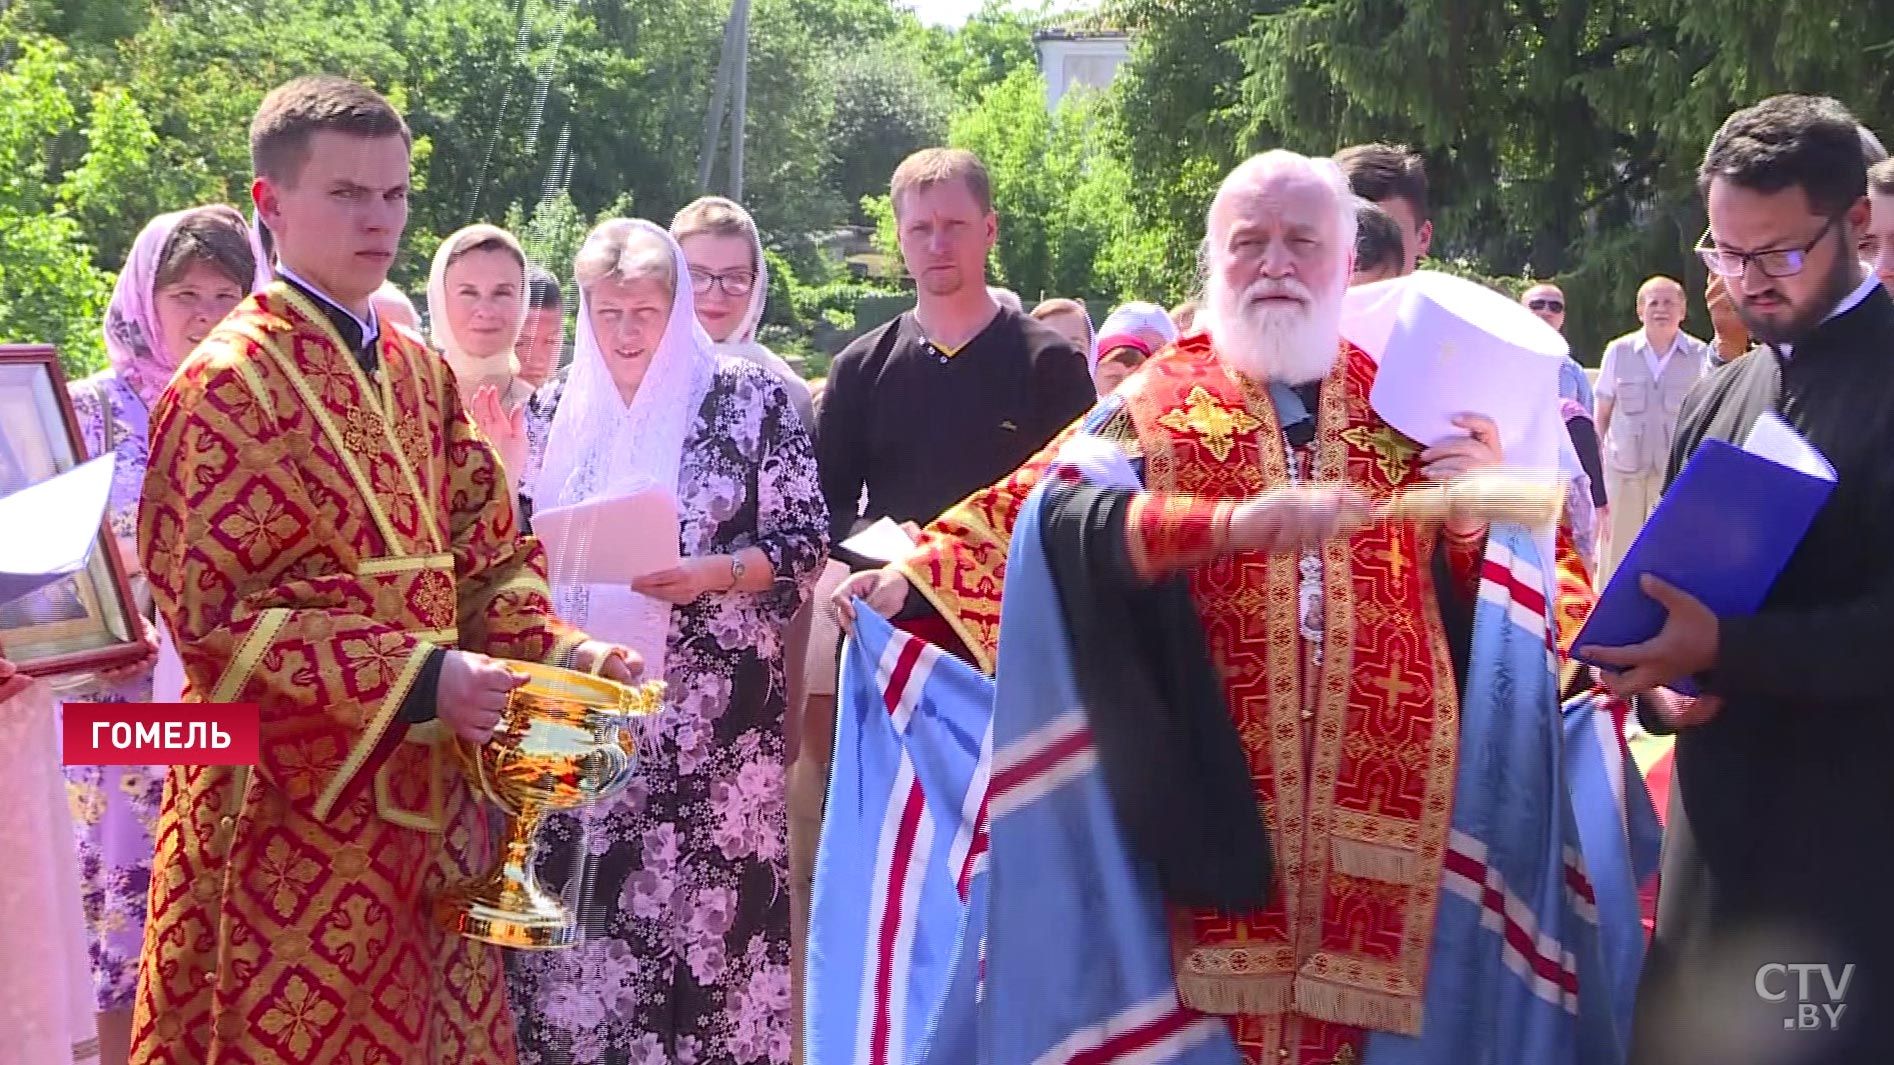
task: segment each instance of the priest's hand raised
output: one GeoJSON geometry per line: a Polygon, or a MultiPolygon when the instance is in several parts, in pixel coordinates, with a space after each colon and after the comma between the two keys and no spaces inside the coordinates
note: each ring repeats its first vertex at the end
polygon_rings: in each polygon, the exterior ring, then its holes
{"type": "Polygon", "coordinates": [[[1353,489],[1335,486],[1313,486],[1277,489],[1238,504],[1230,516],[1225,545],[1229,552],[1256,551],[1272,554],[1291,554],[1352,533],[1369,522],[1372,512],[1369,499],[1353,489]]]}
{"type": "Polygon", "coordinates": [[[485,743],[500,722],[511,691],[526,683],[529,677],[508,668],[502,661],[473,652],[450,650],[445,652],[439,676],[436,698],[436,715],[460,738],[476,745],[485,743]]]}
{"type": "Polygon", "coordinates": [[[854,573],[843,582],[831,596],[830,606],[844,632],[852,633],[854,620],[854,599],[861,598],[874,611],[884,617],[891,617],[902,608],[906,600],[908,585],[906,578],[892,567],[882,568],[854,573]]]}

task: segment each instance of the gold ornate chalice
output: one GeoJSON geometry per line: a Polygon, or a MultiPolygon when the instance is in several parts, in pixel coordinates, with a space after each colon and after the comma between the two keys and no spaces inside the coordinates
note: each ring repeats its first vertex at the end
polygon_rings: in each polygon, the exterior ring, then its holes
{"type": "Polygon", "coordinates": [[[483,877],[447,889],[436,901],[435,917],[445,929],[498,946],[550,950],[571,945],[577,938],[577,920],[557,896],[538,882],[531,869],[535,833],[544,812],[586,806],[616,795],[629,784],[637,765],[638,745],[632,719],[653,714],[662,707],[666,686],[659,680],[632,687],[599,676],[525,662],[508,661],[509,668],[530,675],[530,681],[512,692],[500,723],[488,742],[478,748],[459,739],[451,741],[473,789],[506,813],[506,826],[496,861],[483,877]]]}

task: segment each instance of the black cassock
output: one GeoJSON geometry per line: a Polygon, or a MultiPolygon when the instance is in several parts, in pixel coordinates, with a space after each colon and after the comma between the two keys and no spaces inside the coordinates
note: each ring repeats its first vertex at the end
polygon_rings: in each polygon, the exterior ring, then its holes
{"type": "Polygon", "coordinates": [[[1894,686],[1888,682],[1894,659],[1894,303],[1878,285],[1860,303],[1817,328],[1785,358],[1766,347],[1713,372],[1692,392],[1682,411],[1670,469],[1671,478],[1704,438],[1739,443],[1766,409],[1781,414],[1827,457],[1839,473],[1835,492],[1756,614],[1722,619],[1718,662],[1700,681],[1726,703],[1716,720],[1678,734],[1655,938],[1639,998],[1634,1065],[1749,1062],[1894,1063],[1894,686]]]}

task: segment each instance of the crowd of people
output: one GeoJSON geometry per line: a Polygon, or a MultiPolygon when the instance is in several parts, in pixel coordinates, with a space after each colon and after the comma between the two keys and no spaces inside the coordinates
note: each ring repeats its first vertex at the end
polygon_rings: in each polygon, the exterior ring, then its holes
{"type": "MultiPolygon", "coordinates": [[[[1205,287],[1174,307],[1127,302],[1095,326],[1084,302],[1054,296],[1027,310],[986,283],[998,227],[985,169],[966,151],[929,148],[900,164],[890,191],[914,308],[855,339],[813,386],[757,339],[769,284],[761,234],[743,205],[707,196],[670,218],[603,221],[570,263],[536,264],[505,228],[473,224],[441,241],[428,276],[425,323],[388,279],[408,216],[411,132],[387,100],[342,78],[313,76],[270,92],[251,125],[255,220],[219,204],[153,218],[131,250],[103,323],[110,368],[70,386],[86,448],[118,457],[107,520],[151,631],[146,662],[61,682],[71,702],[256,702],[263,732],[259,765],[67,768],[99,1054],[115,1063],[783,1063],[800,1057],[805,928],[834,727],[837,648],[859,602],[992,674],[1009,546],[1027,499],[1087,441],[1108,443],[1128,482],[1049,495],[1094,538],[1088,580],[1149,597],[1153,619],[1201,634],[1198,657],[1151,668],[1209,671],[1249,770],[1238,785],[1268,827],[1273,884],[1218,884],[1222,906],[1178,898],[1172,932],[1182,1004],[1224,1018],[1245,1061],[1311,1065],[1483,1059],[1503,1034],[1459,1030],[1426,988],[1477,962],[1434,943],[1454,815],[1494,801],[1460,775],[1522,695],[1481,681],[1489,650],[1472,619],[1502,534],[1476,518],[1431,524],[1378,519],[1377,500],[1505,464],[1499,425],[1469,413],[1447,441],[1406,441],[1372,407],[1376,362],[1342,335],[1343,291],[1413,275],[1435,236],[1421,161],[1399,147],[1360,144],[1325,160],[1272,151],[1238,166],[1206,207],[1205,287]],[[522,677],[509,659],[668,682],[667,705],[644,732],[637,781],[618,799],[547,817],[536,867],[579,915],[580,943],[564,951],[504,952],[440,929],[428,903],[492,855],[491,825],[446,744],[485,742],[522,677]],[[534,516],[651,488],[675,499],[681,562],[621,588],[549,570],[534,516]],[[847,546],[881,518],[906,527],[914,548],[890,559],[847,546]]],[[[1778,96],[1730,116],[1701,166],[1712,341],[1688,335],[1684,286],[1654,277],[1637,292],[1638,329],[1611,343],[1594,380],[1574,359],[1560,372],[1558,412],[1578,456],[1556,541],[1557,602],[1548,608],[1564,688],[1621,698],[1626,734],[1676,735],[1666,860],[1635,1022],[1607,1061],[1865,1061],[1894,1046],[1894,928],[1877,905],[1890,807],[1874,649],[1894,618],[1883,538],[1894,519],[1887,467],[1894,301],[1894,172],[1879,144],[1834,100],[1778,96]],[[1647,643],[1586,651],[1603,671],[1575,667],[1571,638],[1679,468],[1702,439],[1737,440],[1767,410],[1785,415],[1838,469],[1837,493],[1758,613],[1718,618],[1684,592],[1644,579],[1669,620],[1647,643]],[[1844,1024],[1793,1043],[1756,974],[1773,963],[1853,965],[1844,1024]]],[[[1564,292],[1541,282],[1519,302],[1563,331],[1564,292]]],[[[1073,646],[1123,647],[1099,617],[1071,619],[1073,646]]],[[[1522,825],[1492,850],[1559,840],[1559,825],[1522,825]]]]}

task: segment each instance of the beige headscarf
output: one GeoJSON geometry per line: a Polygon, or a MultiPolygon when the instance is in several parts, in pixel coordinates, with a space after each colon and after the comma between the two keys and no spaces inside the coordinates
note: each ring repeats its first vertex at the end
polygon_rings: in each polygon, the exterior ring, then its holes
{"type": "MultiPolygon", "coordinates": [[[[447,311],[446,271],[461,248],[487,241],[498,241],[525,262],[523,248],[512,234],[502,228],[487,224],[474,224],[457,231],[442,241],[433,259],[427,290],[430,335],[433,343],[453,369],[462,395],[470,398],[481,386],[492,385],[501,392],[504,407],[510,409],[530,398],[533,389],[519,377],[521,365],[510,347],[503,357],[478,358],[468,355],[454,336],[447,311]]],[[[523,323],[527,294],[524,265],[522,268],[520,294],[523,323]]]]}

